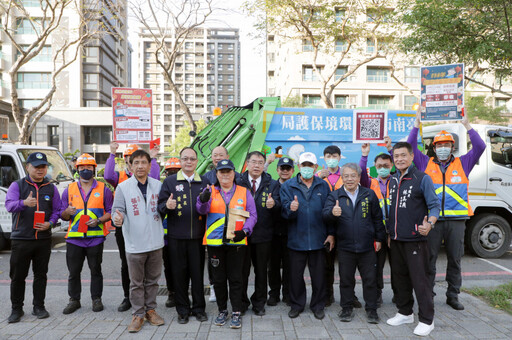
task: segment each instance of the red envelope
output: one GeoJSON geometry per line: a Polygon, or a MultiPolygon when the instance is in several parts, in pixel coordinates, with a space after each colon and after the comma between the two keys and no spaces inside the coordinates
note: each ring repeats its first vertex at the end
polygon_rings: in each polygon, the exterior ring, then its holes
{"type": "Polygon", "coordinates": [[[160,138],[158,138],[152,141],[150,141],[150,149],[156,148],[155,147],[157,144],[159,147],[160,143],[160,138]]]}
{"type": "Polygon", "coordinates": [[[34,222],[33,227],[36,228],[36,224],[39,223],[44,223],[45,221],[45,212],[43,211],[35,211],[34,214],[34,222]]]}
{"type": "Polygon", "coordinates": [[[82,233],[86,233],[88,231],[88,227],[86,223],[87,222],[90,220],[90,216],[86,215],[84,215],[80,216],[80,217],[78,229],[77,231],[82,233]]]}
{"type": "Polygon", "coordinates": [[[244,221],[236,221],[235,226],[235,231],[237,231],[242,230],[244,225],[244,221]]]}

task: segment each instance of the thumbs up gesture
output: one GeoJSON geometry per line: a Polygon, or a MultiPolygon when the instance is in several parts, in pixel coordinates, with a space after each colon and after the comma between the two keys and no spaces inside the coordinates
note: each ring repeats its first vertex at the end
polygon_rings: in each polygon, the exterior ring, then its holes
{"type": "Polygon", "coordinates": [[[174,210],[176,208],[177,202],[173,197],[173,196],[172,192],[166,203],[166,207],[170,210],[174,210]]]}
{"type": "Polygon", "coordinates": [[[209,201],[211,196],[210,185],[208,184],[206,188],[204,190],[200,195],[200,201],[203,203],[205,203],[209,201]]]}
{"type": "Polygon", "coordinates": [[[427,220],[427,216],[425,216],[423,221],[422,225],[419,225],[418,228],[419,233],[424,236],[427,236],[431,229],[431,225],[429,221],[427,220]]]}
{"type": "Polygon", "coordinates": [[[65,210],[64,212],[70,216],[72,216],[76,214],[76,208],[71,205],[68,205],[68,206],[65,210]]]}
{"type": "Polygon", "coordinates": [[[23,204],[26,206],[31,207],[35,207],[37,204],[37,199],[33,197],[33,193],[31,191],[28,196],[24,201],[23,199],[23,204]]]}
{"type": "Polygon", "coordinates": [[[124,216],[117,208],[114,215],[113,221],[116,226],[122,226],[124,220],[124,216]]]}
{"type": "Polygon", "coordinates": [[[272,195],[270,192],[269,194],[266,201],[266,207],[269,209],[273,208],[275,206],[275,202],[271,195],[272,195]]]}
{"type": "Polygon", "coordinates": [[[342,212],[342,210],[339,205],[339,201],[337,200],[336,199],[336,203],[332,210],[332,214],[337,217],[341,216],[342,212]]]}
{"type": "Polygon", "coordinates": [[[298,210],[299,206],[299,202],[297,196],[295,195],[293,200],[290,205],[290,210],[294,212],[298,210]]]}

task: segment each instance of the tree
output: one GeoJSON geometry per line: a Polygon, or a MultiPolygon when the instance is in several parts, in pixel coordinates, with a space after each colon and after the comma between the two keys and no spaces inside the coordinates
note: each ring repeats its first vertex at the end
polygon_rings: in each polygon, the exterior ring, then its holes
{"type": "Polygon", "coordinates": [[[153,54],[156,62],[162,70],[162,74],[165,80],[174,94],[180,106],[189,125],[194,132],[197,128],[193,118],[190,109],[185,102],[173,76],[173,71],[176,65],[177,58],[181,55],[181,51],[186,39],[196,30],[201,26],[204,25],[215,10],[212,6],[212,0],[134,0],[131,4],[132,9],[137,20],[144,28],[143,34],[149,37],[156,46],[156,49],[153,54]]]}
{"type": "Polygon", "coordinates": [[[493,107],[491,102],[492,98],[487,97],[483,96],[471,96],[466,91],[465,96],[465,111],[468,112],[468,116],[471,120],[478,119],[486,121],[492,123],[502,123],[508,121],[508,118],[503,116],[503,114],[506,110],[506,107],[503,106],[493,107]]]}
{"type": "Polygon", "coordinates": [[[469,81],[489,89],[494,92],[512,96],[512,94],[502,90],[503,79],[512,75],[512,1],[505,0],[401,0],[399,8],[402,15],[401,20],[406,26],[408,34],[401,40],[401,46],[404,52],[420,59],[425,63],[436,64],[464,63],[472,69],[465,74],[466,86],[469,81]],[[494,73],[496,81],[491,84],[475,79],[476,73],[485,71],[494,73]]]}
{"type": "Polygon", "coordinates": [[[330,0],[255,0],[244,4],[246,11],[251,15],[258,15],[259,19],[256,27],[262,34],[271,33],[287,42],[302,42],[304,51],[310,53],[311,71],[310,77],[319,79],[321,84],[320,97],[326,108],[333,108],[332,95],[336,87],[355,72],[360,67],[379,57],[383,57],[382,45],[391,43],[392,37],[392,26],[386,24],[391,21],[394,15],[392,1],[388,0],[348,0],[343,2],[330,0]],[[367,54],[364,49],[367,43],[373,44],[373,53],[367,54]],[[352,66],[345,68],[340,66],[348,63],[352,66]]]}
{"type": "Polygon", "coordinates": [[[282,103],[282,107],[296,107],[300,108],[301,107],[305,107],[302,98],[298,95],[295,96],[288,96],[282,103]]]}
{"type": "MultiPolygon", "coordinates": [[[[183,148],[191,144],[191,138],[190,134],[191,129],[188,121],[185,121],[184,126],[179,129],[178,130],[175,141],[168,147],[167,146],[164,153],[172,155],[177,155],[183,148]]],[[[196,122],[196,128],[195,132],[198,133],[208,125],[204,119],[201,119],[196,122]]]]}
{"type": "Polygon", "coordinates": [[[102,7],[101,0],[89,0],[86,5],[82,5],[82,1],[76,0],[41,0],[39,8],[24,5],[24,0],[9,1],[4,0],[0,2],[0,13],[2,20],[0,30],[7,38],[14,47],[16,55],[8,72],[10,79],[9,86],[13,119],[19,132],[19,143],[28,144],[31,135],[38,122],[51,108],[53,97],[58,88],[60,74],[81,55],[81,48],[90,41],[105,34],[104,28],[99,22],[102,7]],[[49,45],[51,45],[51,61],[52,67],[49,71],[49,85],[46,93],[38,104],[31,108],[24,108],[20,106],[18,92],[18,73],[43,51],[49,45]],[[18,33],[24,33],[23,46],[18,37],[18,33]],[[78,20],[67,23],[70,14],[78,20]],[[33,17],[34,9],[37,9],[37,17],[33,17]]]}

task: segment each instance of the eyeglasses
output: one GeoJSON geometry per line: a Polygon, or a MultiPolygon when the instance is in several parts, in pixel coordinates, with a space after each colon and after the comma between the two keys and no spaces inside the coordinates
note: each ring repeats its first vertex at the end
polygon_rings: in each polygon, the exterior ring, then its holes
{"type": "Polygon", "coordinates": [[[258,161],[253,160],[249,161],[250,164],[255,165],[263,165],[264,163],[264,161],[258,161]]]}
{"type": "Polygon", "coordinates": [[[183,162],[187,162],[189,161],[193,162],[197,160],[197,158],[187,157],[182,157],[184,158],[180,158],[183,162]]]}

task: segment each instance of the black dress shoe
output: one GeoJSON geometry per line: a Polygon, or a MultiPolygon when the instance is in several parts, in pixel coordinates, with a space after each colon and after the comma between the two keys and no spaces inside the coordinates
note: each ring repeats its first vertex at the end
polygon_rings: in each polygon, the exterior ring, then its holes
{"type": "Polygon", "coordinates": [[[318,310],[313,312],[314,313],[314,317],[319,320],[321,320],[325,317],[325,313],[323,309],[322,310],[318,310]]]}
{"type": "Polygon", "coordinates": [[[380,319],[378,315],[376,310],[368,310],[367,313],[367,322],[373,324],[378,324],[380,320],[380,319]]]}
{"type": "Polygon", "coordinates": [[[446,301],[446,303],[454,309],[457,310],[464,310],[464,306],[458,301],[458,298],[448,297],[446,301]]]}
{"type": "Polygon", "coordinates": [[[202,311],[198,312],[193,312],[192,315],[196,317],[196,320],[200,322],[204,322],[208,320],[208,317],[206,313],[202,311]]]}
{"type": "Polygon", "coordinates": [[[43,307],[34,306],[33,310],[32,315],[36,316],[39,319],[44,319],[49,317],[49,314],[47,310],[43,307]]]}
{"type": "Polygon", "coordinates": [[[17,309],[12,309],[12,312],[8,319],[8,323],[15,323],[19,322],[21,318],[24,314],[23,310],[20,308],[15,308],[17,309]]]}
{"type": "Polygon", "coordinates": [[[98,312],[103,311],[104,307],[102,303],[101,298],[97,298],[93,300],[92,308],[93,312],[98,312]]]}
{"type": "Polygon", "coordinates": [[[189,318],[188,314],[179,314],[178,317],[178,323],[181,324],[187,324],[189,320],[189,318]]]}
{"type": "Polygon", "coordinates": [[[289,313],[288,314],[289,317],[292,318],[296,318],[300,315],[301,311],[296,309],[290,309],[289,313]]]}
{"type": "Polygon", "coordinates": [[[130,304],[129,298],[124,298],[124,299],[120,305],[118,307],[118,312],[124,312],[130,309],[131,307],[131,302],[130,304]]]}
{"type": "Polygon", "coordinates": [[[270,306],[276,306],[277,304],[280,300],[278,297],[270,296],[268,300],[267,301],[267,305],[270,306]]]}
{"type": "Polygon", "coordinates": [[[351,322],[354,316],[353,309],[351,308],[343,308],[341,312],[338,315],[340,319],[340,321],[345,322],[351,322]]]}
{"type": "Polygon", "coordinates": [[[81,308],[81,305],[79,300],[70,299],[69,303],[68,304],[63,311],[63,314],[70,314],[74,313],[77,309],[81,308]]]}
{"type": "Polygon", "coordinates": [[[258,316],[264,316],[265,314],[265,310],[264,308],[260,309],[258,309],[253,307],[252,309],[255,315],[258,316]]]}

